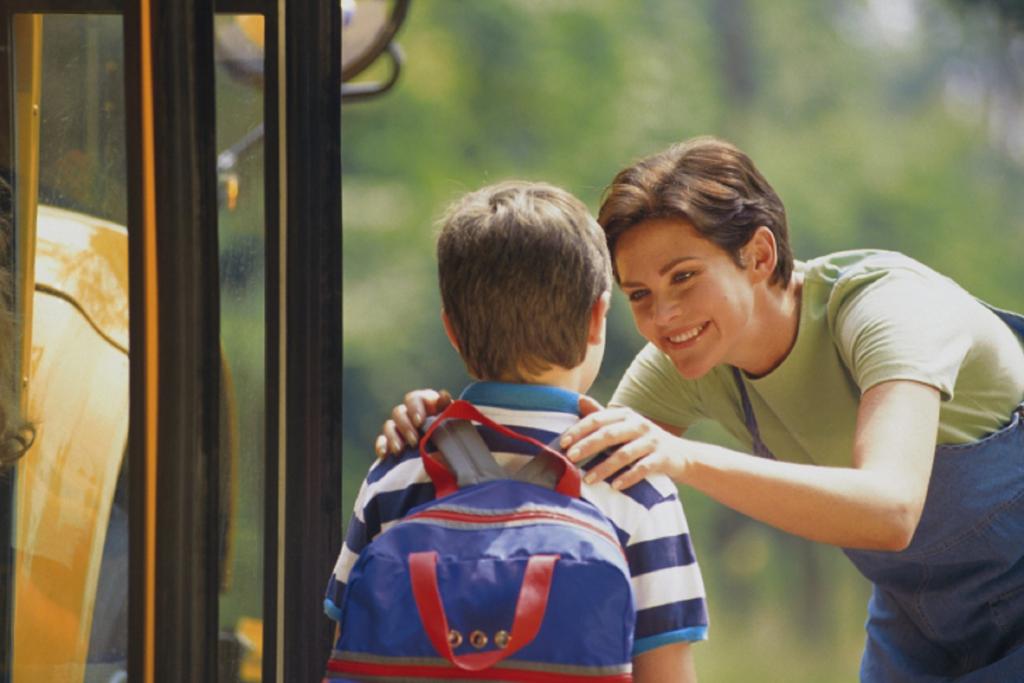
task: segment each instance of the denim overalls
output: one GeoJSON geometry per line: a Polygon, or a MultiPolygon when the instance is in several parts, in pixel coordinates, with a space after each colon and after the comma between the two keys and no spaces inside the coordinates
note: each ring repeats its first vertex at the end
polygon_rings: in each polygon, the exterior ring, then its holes
{"type": "MultiPolygon", "coordinates": [[[[868,606],[867,639],[859,676],[864,683],[915,683],[957,680],[962,683],[1024,683],[1024,403],[1020,404],[1006,427],[973,443],[937,447],[923,515],[909,547],[899,552],[843,550],[874,587],[868,606]]],[[[749,398],[739,372],[735,371],[747,427],[752,435],[755,455],[773,457],[761,439],[749,398]]],[[[1024,340],[1024,316],[996,310],[997,314],[1024,340]]]]}

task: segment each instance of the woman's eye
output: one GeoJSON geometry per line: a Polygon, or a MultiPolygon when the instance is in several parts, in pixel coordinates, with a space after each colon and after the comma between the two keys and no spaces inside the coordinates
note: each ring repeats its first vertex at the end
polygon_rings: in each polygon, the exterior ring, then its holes
{"type": "Polygon", "coordinates": [[[634,290],[627,295],[630,302],[637,302],[643,299],[647,294],[647,290],[634,290]]]}
{"type": "Polygon", "coordinates": [[[692,271],[680,271],[673,274],[672,279],[673,283],[683,282],[690,279],[694,274],[692,271]]]}

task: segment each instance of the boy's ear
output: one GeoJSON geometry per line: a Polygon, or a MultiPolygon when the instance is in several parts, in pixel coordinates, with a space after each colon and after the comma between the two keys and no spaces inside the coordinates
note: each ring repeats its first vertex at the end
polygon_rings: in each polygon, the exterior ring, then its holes
{"type": "Polygon", "coordinates": [[[745,260],[748,268],[757,282],[769,279],[774,272],[778,258],[777,245],[774,234],[767,226],[759,226],[743,249],[745,253],[745,260]]]}
{"type": "Polygon", "coordinates": [[[596,299],[591,309],[587,340],[589,344],[594,344],[603,343],[605,334],[607,314],[610,308],[611,296],[611,291],[605,291],[596,299]]]}
{"type": "Polygon", "coordinates": [[[455,351],[461,355],[460,347],[449,318],[445,310],[442,307],[440,314],[443,325],[446,335],[455,351]]]}

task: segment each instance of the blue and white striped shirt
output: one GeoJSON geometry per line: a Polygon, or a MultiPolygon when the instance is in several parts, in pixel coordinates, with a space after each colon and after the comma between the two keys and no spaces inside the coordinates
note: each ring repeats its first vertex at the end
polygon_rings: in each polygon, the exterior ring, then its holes
{"type": "MultiPolygon", "coordinates": [[[[637,615],[634,638],[634,655],[674,642],[703,640],[707,638],[708,617],[703,583],[676,488],[668,477],[654,475],[623,491],[616,491],[607,483],[583,484],[581,496],[601,510],[614,526],[627,557],[636,599],[637,615]]],[[[434,499],[434,487],[423,467],[417,449],[409,448],[399,455],[375,462],[362,484],[341,552],[327,587],[325,610],[332,619],[339,620],[345,584],[359,554],[368,544],[416,506],[434,499]]],[[[548,444],[579,420],[577,393],[549,386],[480,382],[468,386],[461,397],[473,404],[489,419],[548,444]]],[[[499,463],[508,470],[516,469],[533,457],[534,449],[528,444],[481,428],[481,434],[499,463]]],[[[583,466],[588,470],[607,456],[603,453],[583,466]]]]}

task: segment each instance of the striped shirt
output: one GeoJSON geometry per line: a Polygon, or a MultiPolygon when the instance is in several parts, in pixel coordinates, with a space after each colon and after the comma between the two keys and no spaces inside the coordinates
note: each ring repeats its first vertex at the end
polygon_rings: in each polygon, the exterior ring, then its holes
{"type": "MultiPolygon", "coordinates": [[[[674,483],[663,475],[649,477],[624,491],[617,491],[606,482],[582,485],[582,498],[596,506],[613,524],[627,558],[636,600],[637,612],[634,639],[634,656],[662,645],[707,639],[708,617],[703,583],[690,538],[687,523],[674,483]]],[[[334,621],[340,621],[345,584],[360,552],[380,534],[406,515],[413,507],[435,499],[434,487],[423,467],[417,449],[410,447],[397,456],[375,461],[361,487],[341,552],[327,587],[324,610],[334,621]]],[[[549,386],[480,382],[468,386],[461,397],[476,406],[486,417],[544,443],[550,443],[579,419],[577,393],[549,386]]],[[[479,431],[500,465],[512,472],[533,457],[534,449],[530,445],[483,428],[479,431]]],[[[601,454],[583,466],[586,470],[598,464],[608,454],[601,454]]]]}

